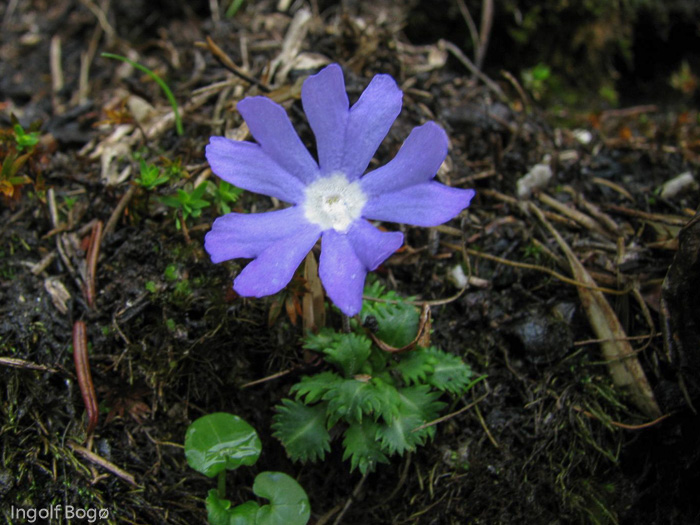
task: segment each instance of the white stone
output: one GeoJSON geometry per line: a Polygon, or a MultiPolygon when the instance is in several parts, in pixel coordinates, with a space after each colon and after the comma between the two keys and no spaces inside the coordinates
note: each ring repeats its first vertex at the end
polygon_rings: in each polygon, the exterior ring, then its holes
{"type": "Polygon", "coordinates": [[[516,188],[517,197],[523,199],[528,198],[535,191],[544,188],[549,182],[553,175],[550,165],[546,163],[541,163],[533,166],[528,173],[517,181],[516,188]]]}
{"type": "Polygon", "coordinates": [[[660,191],[660,196],[665,199],[671,199],[680,194],[685,192],[692,191],[698,188],[698,184],[690,171],[681,174],[667,181],[662,187],[660,191]]]}
{"type": "Polygon", "coordinates": [[[457,288],[461,289],[466,287],[468,283],[468,279],[461,265],[457,264],[448,271],[448,278],[457,288]]]}

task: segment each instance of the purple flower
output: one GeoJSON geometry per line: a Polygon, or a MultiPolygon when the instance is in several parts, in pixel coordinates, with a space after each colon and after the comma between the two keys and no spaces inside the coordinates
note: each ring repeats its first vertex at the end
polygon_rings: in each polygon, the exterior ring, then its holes
{"type": "Polygon", "coordinates": [[[230,140],[223,137],[211,137],[206,156],[214,173],[228,182],[246,190],[278,198],[293,205],[282,210],[256,214],[229,213],[217,219],[205,240],[205,248],[215,263],[234,258],[254,258],[234,280],[234,288],[240,295],[260,297],[276,293],[289,283],[296,269],[321,236],[322,240],[319,274],[327,294],[344,313],[351,316],[360,311],[366,273],[375,269],[403,244],[403,233],[379,231],[369,220],[388,221],[428,227],[447,222],[468,206],[475,192],[446,186],[432,180],[447,154],[446,133],[432,121],[412,130],[399,152],[388,164],[363,175],[377,149],[400,112],[403,94],[389,75],[376,75],[355,104],[350,109],[341,68],[334,63],[307,79],[302,86],[302,104],[317,143],[318,163],[301,142],[283,108],[269,99],[261,96],[246,98],[238,103],[238,108],[257,143],[230,140]]]}

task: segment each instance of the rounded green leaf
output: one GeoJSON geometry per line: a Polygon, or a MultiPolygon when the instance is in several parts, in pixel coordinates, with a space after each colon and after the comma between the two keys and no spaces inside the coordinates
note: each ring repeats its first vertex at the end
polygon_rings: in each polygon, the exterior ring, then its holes
{"type": "Polygon", "coordinates": [[[194,469],[209,477],[213,477],[225,469],[233,470],[242,465],[253,465],[257,460],[261,452],[261,442],[254,428],[238,416],[226,413],[214,413],[202,417],[194,421],[188,428],[185,439],[185,452],[188,464],[194,469]]]}
{"type": "Polygon", "coordinates": [[[232,508],[229,500],[219,498],[217,489],[210,490],[206,501],[206,505],[208,513],[208,521],[210,525],[256,525],[256,516],[260,506],[255,501],[250,501],[232,508]]]}
{"type": "Polygon", "coordinates": [[[270,500],[270,504],[262,506],[258,511],[256,525],[305,525],[310,517],[310,506],[307,494],[301,486],[292,478],[286,474],[278,472],[262,472],[255,478],[253,490],[256,495],[270,500]]]}

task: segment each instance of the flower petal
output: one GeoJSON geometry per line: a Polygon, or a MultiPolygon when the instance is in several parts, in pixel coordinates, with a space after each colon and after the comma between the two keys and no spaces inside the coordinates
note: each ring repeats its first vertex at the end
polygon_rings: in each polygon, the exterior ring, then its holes
{"type": "Polygon", "coordinates": [[[296,235],[305,228],[308,223],[304,218],[303,211],[300,207],[292,207],[281,210],[255,214],[230,213],[215,219],[211,230],[205,235],[205,249],[210,254],[212,261],[216,263],[235,258],[253,258],[258,256],[265,250],[283,238],[296,235]]]}
{"type": "Polygon", "coordinates": [[[344,141],[349,113],[349,103],[345,87],[342,69],[336,64],[331,64],[318,73],[307,78],[302,87],[302,100],[303,108],[316,139],[319,163],[322,173],[328,174],[339,169],[342,164],[345,145],[344,141]]]}
{"type": "Polygon", "coordinates": [[[242,296],[260,297],[277,293],[289,283],[299,265],[319,238],[320,230],[316,225],[307,224],[301,230],[282,238],[268,247],[253,261],[246,266],[234,281],[234,290],[242,296]]]}
{"type": "Polygon", "coordinates": [[[402,93],[392,77],[384,74],[375,76],[355,104],[351,107],[345,134],[343,163],[339,166],[324,166],[324,170],[341,170],[350,181],[359,178],[365,171],[380,144],[386,136],[393,123],[400,112],[402,104],[402,93]]]}
{"type": "Polygon", "coordinates": [[[366,268],[371,271],[375,269],[403,245],[403,234],[400,232],[385,232],[381,231],[365,220],[359,220],[355,222],[347,233],[348,238],[356,255],[366,268]]]}
{"type": "Polygon", "coordinates": [[[406,187],[431,180],[436,174],[447,154],[448,146],[447,136],[443,129],[433,122],[427,122],[421,126],[414,128],[394,158],[387,164],[365,175],[360,182],[362,188],[366,195],[371,196],[402,189],[406,187]]]}
{"type": "Polygon", "coordinates": [[[223,137],[212,136],[206,148],[206,157],[214,173],[221,178],[228,182],[246,190],[278,198],[286,202],[295,203],[303,201],[304,191],[304,184],[297,178],[286,171],[268,155],[262,149],[258,144],[231,140],[223,137]]]}
{"type": "Polygon", "coordinates": [[[362,307],[362,295],[367,269],[357,256],[347,235],[338,233],[334,230],[328,230],[323,233],[319,270],[320,277],[327,294],[338,308],[349,317],[359,313],[362,307]]]}
{"type": "Polygon", "coordinates": [[[362,214],[365,218],[427,227],[439,225],[453,218],[469,205],[471,200],[475,194],[474,190],[453,188],[433,181],[417,184],[397,191],[385,193],[369,199],[363,210],[362,214]]]}
{"type": "Polygon", "coordinates": [[[283,107],[265,97],[257,96],[243,99],[238,103],[237,107],[247,124],[253,137],[261,146],[263,151],[286,171],[306,184],[316,179],[319,173],[318,166],[304,145],[294,129],[283,107]]]}

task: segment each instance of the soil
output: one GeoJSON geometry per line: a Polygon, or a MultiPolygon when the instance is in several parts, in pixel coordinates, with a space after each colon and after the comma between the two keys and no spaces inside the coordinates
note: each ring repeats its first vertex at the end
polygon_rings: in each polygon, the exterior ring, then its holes
{"type": "MultiPolygon", "coordinates": [[[[0,6],[0,154],[7,165],[28,153],[16,175],[27,177],[2,186],[0,220],[0,513],[6,523],[25,523],[17,509],[46,509],[58,505],[108,510],[107,524],[206,523],[204,499],[214,482],[187,467],[183,450],[184,431],[197,416],[221,411],[235,413],[258,429],[264,449],[257,465],[228,474],[229,497],[235,502],[248,501],[254,475],[268,469],[293,475],[310,495],[313,523],[509,524],[514,523],[687,524],[700,522],[700,505],[694,491],[700,472],[700,434],[697,341],[698,223],[700,142],[695,48],[698,10],[682,2],[666,3],[666,19],[653,19],[654,9],[609,18],[623,29],[618,36],[584,7],[553,9],[535,20],[553,32],[561,16],[561,34],[514,32],[515,10],[532,22],[533,5],[497,3],[493,39],[479,73],[463,60],[475,56],[461,5],[479,22],[481,2],[445,2],[444,10],[422,2],[246,2],[233,17],[210,13],[215,2],[16,0],[0,6]],[[301,347],[302,321],[279,307],[288,296],[245,300],[231,291],[231,280],[245,261],[213,265],[203,248],[204,235],[221,211],[213,204],[186,220],[160,199],[215,179],[203,158],[210,135],[247,136],[235,103],[247,95],[265,94],[282,103],[310,151],[314,144],[299,101],[300,81],[329,62],[342,64],[351,101],[356,99],[375,73],[390,73],[404,90],[404,109],[372,162],[387,163],[413,127],[433,119],[448,131],[451,152],[437,177],[446,184],[478,190],[470,208],[442,228],[401,227],[407,244],[375,273],[380,281],[398,293],[432,303],[432,343],[463,358],[484,380],[462,399],[446,399],[455,415],[439,425],[434,441],[364,477],[351,469],[337,444],[323,463],[292,463],[270,430],[274,406],[313,363],[301,347]],[[85,343],[98,404],[99,422],[90,436],[72,351],[85,343]],[[181,136],[164,92],[148,75],[100,52],[124,55],[159,74],[174,92],[185,128],[181,136]],[[561,74],[546,86],[524,82],[525,66],[546,60],[561,74]],[[168,174],[168,182],[148,191],[138,184],[142,160],[168,174]],[[13,118],[39,142],[20,152],[13,118]],[[567,33],[601,36],[583,53],[567,33]],[[304,30],[291,39],[290,26],[307,7],[310,16],[304,30]],[[552,177],[523,191],[523,177],[536,171],[552,177]],[[635,32],[653,27],[653,54],[635,32]],[[468,274],[466,289],[449,276],[457,265],[468,274]],[[686,172],[686,185],[673,193],[665,183],[686,172]],[[541,52],[544,46],[575,47],[571,55],[541,52]],[[685,62],[689,67],[672,88],[667,78],[685,62]],[[72,338],[78,321],[87,327],[87,342],[72,338]],[[618,86],[614,100],[598,94],[609,85],[618,86]],[[285,370],[285,376],[246,386],[285,370]],[[572,82],[591,71],[588,82],[572,82]]],[[[268,198],[245,192],[232,206],[237,211],[263,211],[277,205],[268,198]]],[[[328,325],[341,325],[337,311],[328,310],[328,325]]]]}

